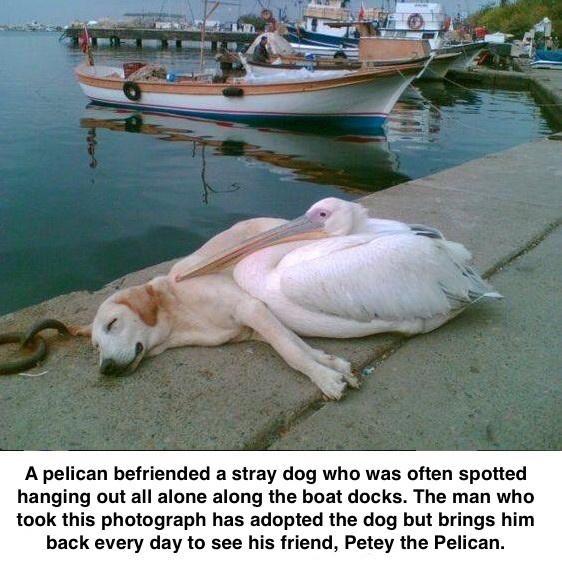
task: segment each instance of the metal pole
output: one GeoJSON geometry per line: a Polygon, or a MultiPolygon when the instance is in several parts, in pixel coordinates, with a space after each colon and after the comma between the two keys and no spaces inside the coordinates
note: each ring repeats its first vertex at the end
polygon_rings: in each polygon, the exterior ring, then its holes
{"type": "Polygon", "coordinates": [[[200,74],[204,73],[203,72],[204,62],[204,46],[206,26],[207,14],[207,8],[208,0],[204,0],[203,20],[201,34],[200,62],[200,74]]]}

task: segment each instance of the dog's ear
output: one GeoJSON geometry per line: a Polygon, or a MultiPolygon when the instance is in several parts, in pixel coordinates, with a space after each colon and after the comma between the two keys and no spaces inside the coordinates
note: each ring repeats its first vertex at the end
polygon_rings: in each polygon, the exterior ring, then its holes
{"type": "Polygon", "coordinates": [[[115,301],[126,306],[134,312],[138,314],[142,321],[149,326],[156,326],[159,308],[159,296],[150,283],[143,286],[132,287],[123,291],[121,296],[115,301]]]}
{"type": "Polygon", "coordinates": [[[76,336],[91,337],[92,333],[92,324],[84,326],[72,325],[68,325],[68,330],[72,336],[76,336]]]}

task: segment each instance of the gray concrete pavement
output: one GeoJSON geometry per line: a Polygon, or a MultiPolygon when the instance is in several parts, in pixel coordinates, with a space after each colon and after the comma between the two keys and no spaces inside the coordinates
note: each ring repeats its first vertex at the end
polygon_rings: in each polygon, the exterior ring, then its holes
{"type": "Polygon", "coordinates": [[[537,246],[494,275],[490,281],[505,297],[504,302],[480,304],[432,334],[409,339],[399,350],[375,368],[362,387],[336,406],[328,405],[308,417],[272,446],[276,449],[559,449],[562,445],[562,361],[560,355],[560,340],[562,336],[560,285],[562,262],[562,230],[558,229],[537,246]]]}
{"type": "MultiPolygon", "coordinates": [[[[286,436],[278,446],[308,446],[308,441],[295,441],[309,423],[332,411],[349,409],[358,398],[363,404],[361,413],[387,427],[388,439],[369,443],[363,438],[345,439],[345,446],[470,448],[481,445],[482,418],[469,422],[468,404],[451,399],[451,393],[468,383],[476,407],[492,400],[508,410],[512,407],[519,426],[510,429],[509,416],[495,417],[489,412],[485,430],[494,445],[513,447],[556,447],[559,443],[553,434],[552,408],[538,406],[545,393],[556,397],[558,378],[543,363],[543,355],[536,347],[525,356],[538,371],[544,371],[544,394],[537,389],[526,391],[535,418],[521,415],[516,394],[510,394],[502,378],[474,383],[477,373],[494,361],[493,345],[481,345],[481,360],[456,369],[460,381],[457,386],[427,369],[422,379],[412,373],[420,368],[405,358],[402,365],[409,373],[402,391],[393,394],[392,407],[381,407],[385,389],[379,392],[379,373],[367,378],[360,392],[351,394],[345,402],[322,406],[321,396],[308,380],[290,369],[268,346],[252,343],[214,348],[180,348],[146,361],[132,377],[109,380],[98,377],[94,352],[85,340],[55,341],[47,363],[32,373],[47,372],[40,377],[0,377],[0,448],[14,449],[224,449],[263,448],[274,444],[281,434],[286,436]],[[405,423],[411,433],[409,440],[390,428],[405,423]],[[415,429],[404,420],[422,418],[415,429]],[[458,417],[457,403],[465,424],[452,421],[458,417]],[[435,420],[430,431],[426,422],[427,415],[435,420]],[[541,441],[538,436],[537,425],[545,427],[541,441]],[[424,416],[420,412],[419,401],[424,403],[424,416]],[[508,429],[516,431],[507,438],[508,429]]],[[[461,241],[474,252],[476,266],[489,273],[552,230],[560,215],[560,191],[562,180],[562,141],[542,140],[383,191],[362,200],[375,216],[421,222],[441,228],[452,239],[461,241]]],[[[492,339],[503,326],[511,304],[524,304],[532,315],[533,304],[554,321],[552,301],[542,295],[475,307],[444,329],[426,337],[436,344],[432,358],[454,363],[459,351],[446,332],[455,331],[475,338],[492,339]]],[[[100,302],[118,287],[140,283],[168,269],[170,263],[133,274],[96,293],[76,292],[0,318],[0,331],[21,329],[42,316],[53,316],[75,324],[91,320],[100,302]]],[[[356,340],[312,340],[312,344],[351,360],[358,370],[403,342],[397,336],[383,335],[356,340]]],[[[415,339],[404,344],[390,359],[401,360],[406,348],[425,341],[415,339]]],[[[524,339],[504,361],[521,365],[518,352],[525,343],[524,339]]],[[[333,447],[347,424],[323,427],[334,432],[333,447]]],[[[516,384],[518,394],[525,386],[522,376],[516,384]]],[[[361,423],[357,415],[346,422],[361,423]]],[[[535,273],[540,279],[546,267],[535,273]]]]}

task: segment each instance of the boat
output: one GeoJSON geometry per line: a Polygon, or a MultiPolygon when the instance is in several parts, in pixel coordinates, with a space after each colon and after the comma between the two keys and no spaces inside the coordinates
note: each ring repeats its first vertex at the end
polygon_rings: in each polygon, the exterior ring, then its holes
{"type": "Polygon", "coordinates": [[[287,25],[288,33],[287,38],[295,50],[301,53],[319,55],[328,55],[343,54],[349,59],[357,59],[360,37],[374,35],[389,39],[412,40],[425,40],[429,41],[433,57],[432,61],[422,75],[423,79],[442,79],[450,69],[467,69],[487,46],[485,41],[468,41],[449,37],[450,20],[439,3],[413,2],[397,2],[393,12],[388,13],[378,9],[362,9],[357,19],[353,19],[345,1],[333,0],[326,0],[327,4],[321,4],[322,0],[312,0],[305,10],[302,24],[287,25]]]}
{"type": "MultiPolygon", "coordinates": [[[[296,52],[285,38],[276,32],[266,32],[257,38],[244,54],[236,54],[247,72],[254,77],[262,77],[285,71],[304,69],[311,71],[338,71],[344,72],[366,68],[381,68],[411,63],[419,63],[423,64],[428,61],[430,53],[428,41],[422,40],[415,42],[409,40],[391,39],[386,39],[374,36],[362,36],[359,43],[357,59],[350,59],[342,55],[334,57],[322,56],[317,56],[313,54],[302,55],[296,52]],[[264,36],[267,38],[267,49],[271,59],[267,62],[257,61],[253,58],[254,51],[264,36]]],[[[224,55],[228,59],[233,56],[229,53],[224,55]]]]}
{"type": "Polygon", "coordinates": [[[481,40],[475,41],[469,41],[457,40],[449,38],[451,23],[450,18],[446,16],[443,6],[439,3],[423,2],[396,2],[395,11],[389,14],[384,24],[380,29],[380,36],[387,38],[402,38],[415,40],[426,39],[430,44],[434,57],[432,63],[423,74],[424,79],[436,79],[443,78],[450,69],[467,69],[482,50],[486,48],[487,42],[481,40]]]}
{"type": "Polygon", "coordinates": [[[86,62],[75,69],[76,78],[85,95],[94,103],[165,113],[244,121],[268,120],[329,123],[335,122],[349,126],[382,125],[399,97],[424,66],[424,62],[413,62],[387,66],[383,68],[364,68],[353,71],[319,71],[311,73],[305,69],[277,74],[262,78],[238,77],[208,73],[176,76],[168,73],[165,68],[157,69],[158,73],[151,73],[153,66],[138,64],[136,69],[129,64],[119,67],[91,64],[86,62]]]}
{"type": "Polygon", "coordinates": [[[327,48],[333,50],[340,50],[346,48],[358,48],[359,36],[353,26],[333,28],[329,25],[336,22],[343,23],[352,21],[352,14],[349,6],[350,0],[312,0],[304,10],[302,22],[285,25],[287,30],[286,36],[289,42],[301,46],[311,46],[327,48]]]}
{"type": "Polygon", "coordinates": [[[534,55],[533,60],[530,64],[532,68],[537,69],[562,69],[562,50],[536,50],[534,55]]]}

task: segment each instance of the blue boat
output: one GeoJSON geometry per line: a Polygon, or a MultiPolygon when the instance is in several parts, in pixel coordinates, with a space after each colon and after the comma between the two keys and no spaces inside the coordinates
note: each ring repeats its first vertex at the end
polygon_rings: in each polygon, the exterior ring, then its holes
{"type": "Polygon", "coordinates": [[[544,69],[562,69],[562,50],[536,50],[535,55],[531,63],[531,67],[535,68],[544,69]]]}
{"type": "Polygon", "coordinates": [[[351,10],[348,7],[350,0],[312,0],[304,10],[302,22],[295,24],[286,24],[287,30],[286,38],[293,44],[306,45],[338,49],[349,48],[357,48],[359,43],[359,35],[353,26],[331,27],[330,24],[349,22],[353,21],[351,10]]]}

